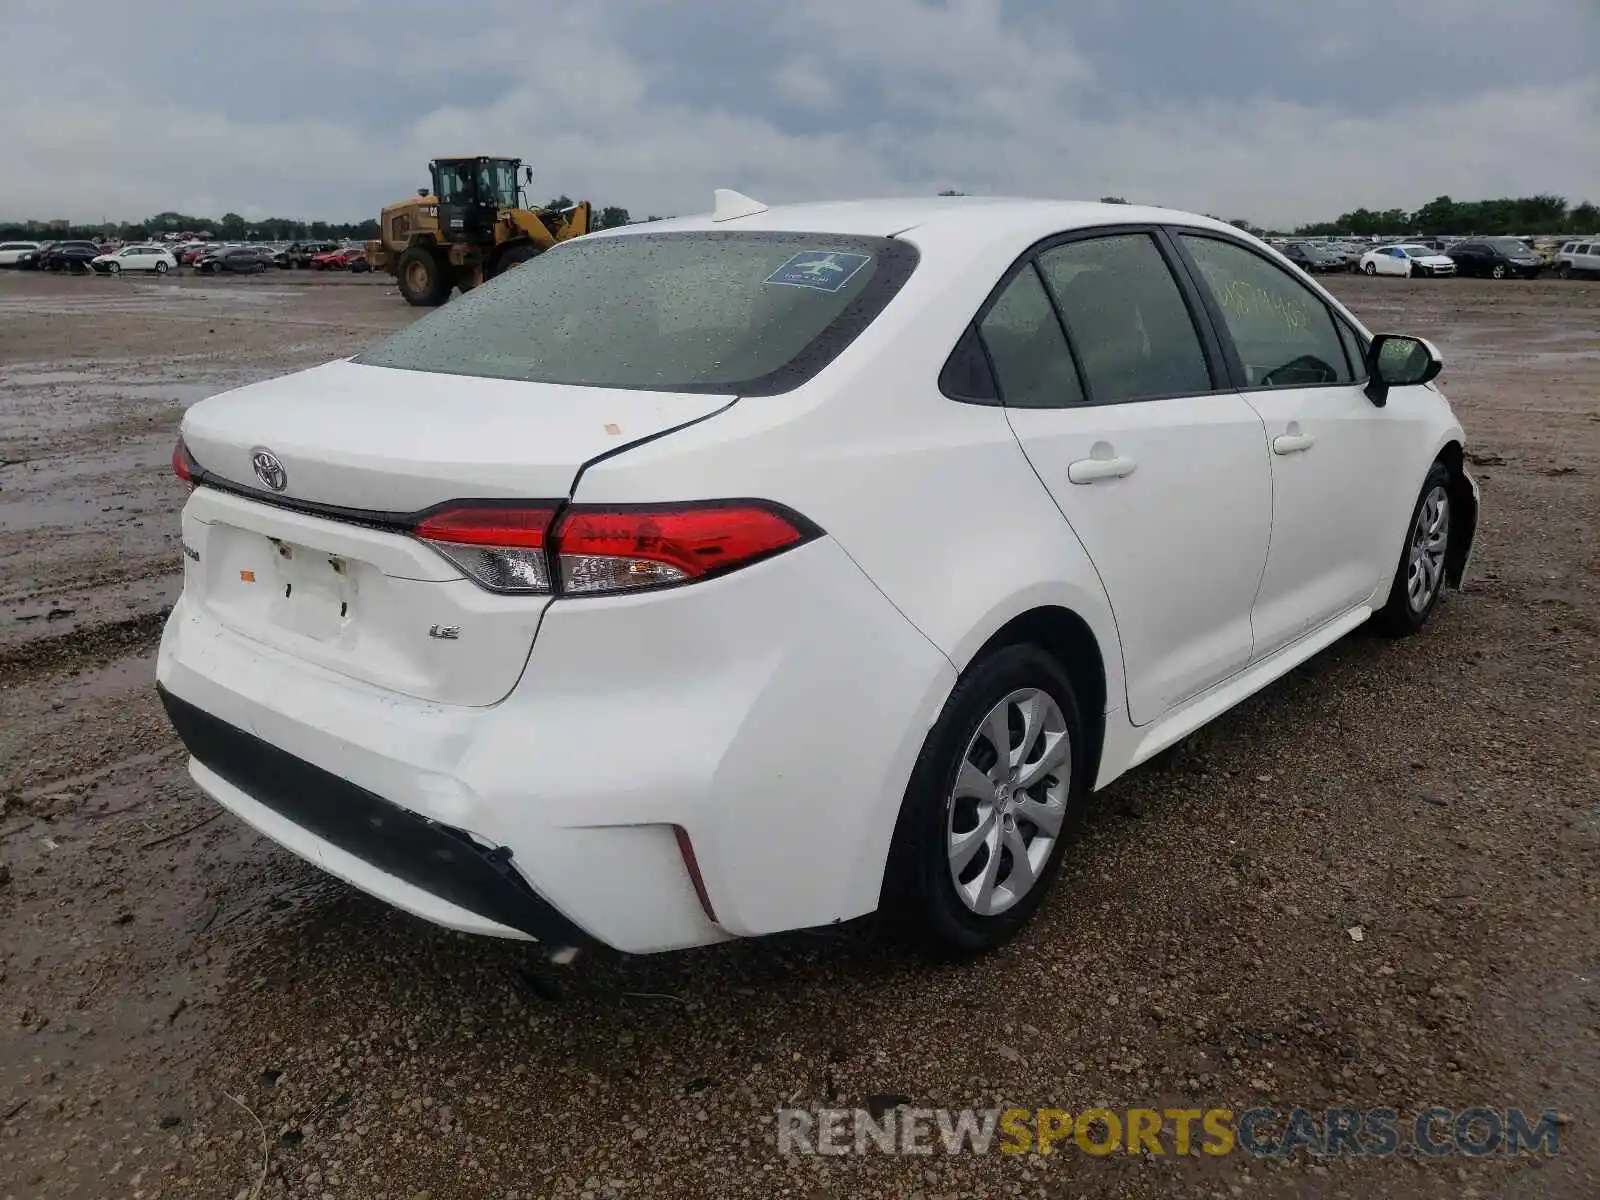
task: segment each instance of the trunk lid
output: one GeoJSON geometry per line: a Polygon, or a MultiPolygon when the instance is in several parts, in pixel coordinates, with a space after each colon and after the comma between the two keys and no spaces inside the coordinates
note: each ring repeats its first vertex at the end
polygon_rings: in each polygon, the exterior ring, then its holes
{"type": "Polygon", "coordinates": [[[580,387],[403,370],[341,361],[238,389],[191,406],[183,420],[183,439],[203,469],[241,486],[267,493],[251,462],[258,449],[272,452],[285,474],[284,499],[368,512],[409,513],[458,497],[559,499],[568,495],[579,470],[591,459],[708,415],[731,403],[730,396],[580,387]]]}
{"type": "Polygon", "coordinates": [[[491,594],[467,579],[445,557],[404,531],[404,517],[453,499],[559,500],[568,496],[583,465],[598,457],[711,414],[733,402],[726,396],[600,389],[432,374],[340,362],[243,388],[192,406],[182,424],[183,441],[202,470],[250,493],[197,487],[184,510],[185,602],[231,631],[297,659],[361,682],[442,704],[487,705],[502,699],[519,679],[549,596],[491,594]],[[282,468],[281,491],[270,468],[258,475],[253,459],[268,451],[282,468]]]}

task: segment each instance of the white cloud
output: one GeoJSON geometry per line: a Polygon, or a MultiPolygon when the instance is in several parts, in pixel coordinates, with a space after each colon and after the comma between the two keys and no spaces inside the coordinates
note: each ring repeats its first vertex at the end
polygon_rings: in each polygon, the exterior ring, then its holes
{"type": "MultiPolygon", "coordinates": [[[[703,210],[714,187],[731,186],[770,201],[940,190],[1089,197],[1108,194],[1281,224],[1333,215],[1357,205],[1415,207],[1441,192],[1464,198],[1549,191],[1600,200],[1600,156],[1572,152],[1590,144],[1600,106],[1600,80],[1541,83],[1494,87],[1464,100],[1400,99],[1375,113],[1273,93],[1254,99],[1172,98],[1110,86],[1062,19],[1003,22],[1000,0],[951,0],[937,8],[915,0],[800,0],[773,10],[774,36],[784,50],[757,87],[716,102],[661,91],[646,50],[628,52],[605,0],[559,10],[496,0],[492,19],[451,21],[442,29],[370,23],[370,36],[323,49],[320,62],[340,61],[341,79],[367,79],[363,115],[345,100],[312,119],[239,112],[235,96],[180,100],[170,88],[172,64],[118,75],[116,58],[101,59],[94,74],[57,70],[0,74],[0,106],[8,113],[7,169],[0,177],[0,217],[134,218],[165,210],[352,219],[413,191],[433,154],[470,152],[521,153],[536,167],[536,190],[624,205],[638,215],[703,210]],[[396,63],[407,63],[407,79],[493,81],[486,99],[407,111],[388,104],[396,63]],[[808,117],[798,125],[771,102],[775,96],[808,117]]],[[[312,6],[302,0],[273,27],[292,40],[312,6]]],[[[297,77],[304,87],[319,86],[312,71],[297,77]]]]}

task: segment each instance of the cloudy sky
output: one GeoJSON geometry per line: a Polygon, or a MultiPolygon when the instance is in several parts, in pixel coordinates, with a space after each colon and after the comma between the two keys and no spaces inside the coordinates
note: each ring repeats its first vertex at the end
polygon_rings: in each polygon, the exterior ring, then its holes
{"type": "Polygon", "coordinates": [[[560,192],[663,216],[706,209],[714,186],[731,186],[768,200],[961,191],[1092,198],[1110,194],[1278,225],[1331,216],[1357,205],[1414,208],[1441,192],[1463,199],[1548,192],[1600,200],[1600,3],[1592,0],[747,0],[0,0],[5,167],[0,172],[0,217],[139,218],[160,210],[359,219],[426,182],[426,159],[435,154],[514,153],[534,164],[539,198],[560,192]]]}

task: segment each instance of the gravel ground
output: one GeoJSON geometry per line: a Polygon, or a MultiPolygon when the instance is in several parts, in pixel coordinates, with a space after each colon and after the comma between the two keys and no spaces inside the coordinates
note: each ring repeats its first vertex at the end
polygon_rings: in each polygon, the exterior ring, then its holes
{"type": "Polygon", "coordinates": [[[1450,363],[1442,381],[1467,427],[1484,506],[1472,575],[1421,637],[1395,644],[1356,634],[1098,796],[1039,920],[1005,951],[968,968],[931,969],[885,948],[867,923],[650,959],[599,955],[554,970],[523,947],[447,934],[368,900],[259,838],[198,795],[152,693],[154,644],[176,584],[178,487],[166,465],[181,406],[217,389],[343,355],[414,315],[383,280],[284,278],[139,282],[8,275],[0,286],[0,1197],[454,1197],[625,1197],[1509,1196],[1590,1198],[1600,1193],[1600,796],[1597,792],[1597,542],[1600,538],[1600,285],[1336,279],[1332,285],[1371,325],[1432,336],[1450,363]],[[776,1106],[1131,1107],[1517,1107],[1562,1113],[1557,1156],[1340,1159],[1124,1155],[780,1156],[775,1145],[776,1106]]]}

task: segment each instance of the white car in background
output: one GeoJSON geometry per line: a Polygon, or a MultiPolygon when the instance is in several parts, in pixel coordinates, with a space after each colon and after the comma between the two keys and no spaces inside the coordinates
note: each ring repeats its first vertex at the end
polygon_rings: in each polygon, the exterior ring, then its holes
{"type": "Polygon", "coordinates": [[[41,248],[41,242],[13,241],[0,243],[0,267],[15,267],[24,254],[37,253],[41,248]]]}
{"type": "Polygon", "coordinates": [[[724,191],[713,214],[609,230],[563,243],[350,358],[211,397],[186,411],[172,465],[191,490],[181,517],[183,584],[157,654],[157,687],[201,789],[258,830],[345,881],[444,927],[543,942],[559,962],[591,940],[634,954],[830,924],[882,909],[925,944],[954,956],[984,951],[1015,933],[1045,897],[1084,799],[1362,625],[1415,634],[1467,568],[1478,508],[1460,424],[1433,381],[1442,363],[1425,340],[1370,332],[1338,300],[1257,239],[1205,216],[1131,205],[956,198],[767,207],[724,191]]]}
{"type": "Polygon", "coordinates": [[[1365,252],[1360,259],[1359,268],[1365,275],[1438,276],[1455,275],[1457,269],[1454,259],[1427,246],[1406,243],[1376,247],[1365,252]]]}
{"type": "Polygon", "coordinates": [[[115,275],[125,271],[146,271],[163,274],[177,269],[178,261],[170,251],[159,245],[137,244],[124,247],[114,252],[97,256],[91,260],[90,265],[96,271],[115,275]]]}
{"type": "Polygon", "coordinates": [[[1555,272],[1560,279],[1600,275],[1600,238],[1569,240],[1560,246],[1553,260],[1555,272]]]}

